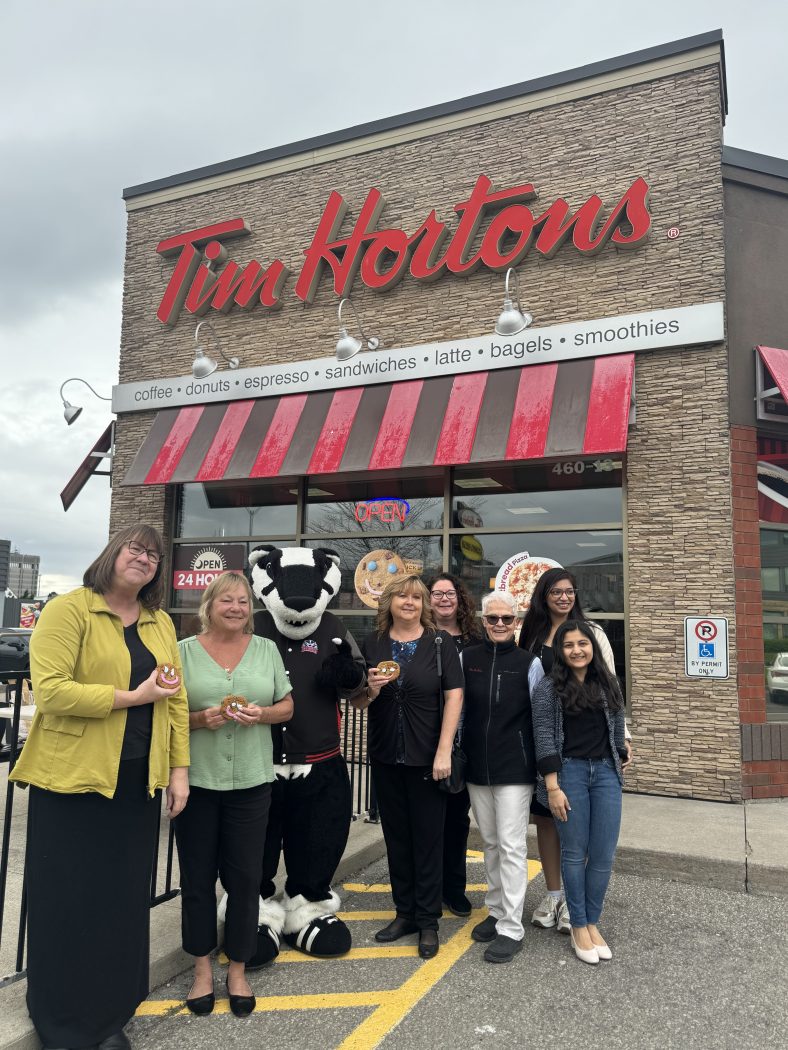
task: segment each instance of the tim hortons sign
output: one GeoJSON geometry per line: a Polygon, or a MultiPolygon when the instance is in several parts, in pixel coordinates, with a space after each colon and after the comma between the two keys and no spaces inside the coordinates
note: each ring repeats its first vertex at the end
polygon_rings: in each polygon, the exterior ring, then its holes
{"type": "MultiPolygon", "coordinates": [[[[309,247],[304,250],[305,261],[295,282],[294,295],[303,302],[312,303],[324,273],[329,271],[336,296],[348,296],[357,277],[371,290],[386,291],[408,274],[417,281],[435,280],[447,273],[468,276],[481,266],[498,273],[519,264],[531,249],[550,259],[568,239],[583,255],[595,255],[609,242],[619,248],[633,248],[647,237],[652,219],[648,207],[649,186],[642,177],[635,179],[605,219],[605,204],[596,193],[575,210],[560,196],[542,212],[527,206],[539,196],[531,183],[493,191],[490,178],[480,175],[468,199],[453,205],[459,220],[451,230],[432,210],[414,232],[380,226],[385,203],[379,189],[370,189],[353,228],[346,236],[339,236],[349,207],[337,190],[331,193],[309,247]]],[[[248,310],[259,304],[271,310],[280,306],[290,269],[278,258],[266,265],[254,259],[242,265],[229,258],[228,243],[252,232],[244,219],[239,217],[180,233],[159,242],[156,250],[162,257],[175,259],[174,269],[156,313],[160,322],[174,326],[182,310],[201,316],[211,309],[224,313],[236,306],[248,310]]]]}

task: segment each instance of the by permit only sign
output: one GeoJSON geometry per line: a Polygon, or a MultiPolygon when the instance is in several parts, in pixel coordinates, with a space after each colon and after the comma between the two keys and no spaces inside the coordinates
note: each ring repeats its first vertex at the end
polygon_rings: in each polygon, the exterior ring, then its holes
{"type": "Polygon", "coordinates": [[[685,673],[687,677],[725,679],[729,677],[728,645],[728,619],[719,617],[685,617],[685,673]]]}

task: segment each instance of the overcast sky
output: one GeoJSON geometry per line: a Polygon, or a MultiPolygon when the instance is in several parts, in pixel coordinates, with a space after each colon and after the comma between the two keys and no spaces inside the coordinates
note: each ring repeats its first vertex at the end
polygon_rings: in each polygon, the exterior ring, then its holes
{"type": "Polygon", "coordinates": [[[70,384],[65,395],[85,410],[71,429],[65,426],[57,388],[69,376],[81,376],[107,396],[117,379],[125,216],[120,191],[129,186],[244,154],[720,28],[724,31],[730,110],[725,135],[727,145],[788,158],[786,30],[788,19],[786,0],[665,0],[656,6],[606,0],[558,0],[550,5],[502,0],[491,6],[472,0],[402,0],[390,5],[367,0],[303,0],[284,5],[248,0],[2,0],[0,7],[0,157],[0,231],[0,329],[2,452],[0,459],[0,536],[23,552],[42,556],[43,591],[73,587],[107,538],[109,507],[108,479],[93,477],[67,514],[61,508],[59,493],[111,417],[107,406],[78,384],[70,384]]]}

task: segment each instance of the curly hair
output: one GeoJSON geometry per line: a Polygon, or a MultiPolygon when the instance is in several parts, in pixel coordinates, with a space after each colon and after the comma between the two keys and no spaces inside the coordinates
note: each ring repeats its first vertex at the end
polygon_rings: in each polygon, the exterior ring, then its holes
{"type": "Polygon", "coordinates": [[[586,620],[568,620],[557,629],[553,645],[554,660],[550,675],[561,698],[563,710],[573,714],[588,709],[602,709],[605,703],[612,712],[622,710],[624,703],[618,683],[609,673],[602,659],[593,630],[586,620]],[[564,658],[563,644],[567,634],[576,630],[591,642],[592,650],[592,659],[586,670],[585,680],[580,683],[564,658]]]}
{"type": "Polygon", "coordinates": [[[430,593],[437,582],[444,580],[452,585],[457,595],[457,622],[462,640],[465,645],[483,640],[483,631],[475,611],[473,600],[464,583],[460,578],[447,572],[438,574],[429,580],[427,584],[427,589],[430,593]]]}
{"type": "Polygon", "coordinates": [[[570,612],[573,620],[587,622],[587,618],[582,609],[575,576],[569,570],[559,567],[547,570],[539,577],[521,627],[519,642],[521,648],[534,652],[542,645],[552,629],[552,623],[550,611],[547,605],[547,594],[556,584],[565,579],[569,581],[575,591],[574,602],[570,612]]]}

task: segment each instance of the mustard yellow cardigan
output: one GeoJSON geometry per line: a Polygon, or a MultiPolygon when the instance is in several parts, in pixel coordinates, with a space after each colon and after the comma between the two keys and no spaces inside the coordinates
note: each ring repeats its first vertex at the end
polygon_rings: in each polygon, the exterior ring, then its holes
{"type": "MultiPolygon", "coordinates": [[[[64,793],[97,792],[109,798],[114,795],[128,710],[112,708],[115,689],[128,690],[131,664],[120,618],[111,611],[102,596],[84,587],[50,601],[43,610],[30,640],[31,676],[37,710],[28,737],[10,780],[64,793]]],[[[176,695],[154,703],[148,782],[150,795],[168,784],[170,769],[189,765],[189,712],[183,685],[176,695]]],[[[173,623],[165,612],[140,609],[138,636],[159,663],[175,664],[180,674],[179,652],[173,623]]]]}

